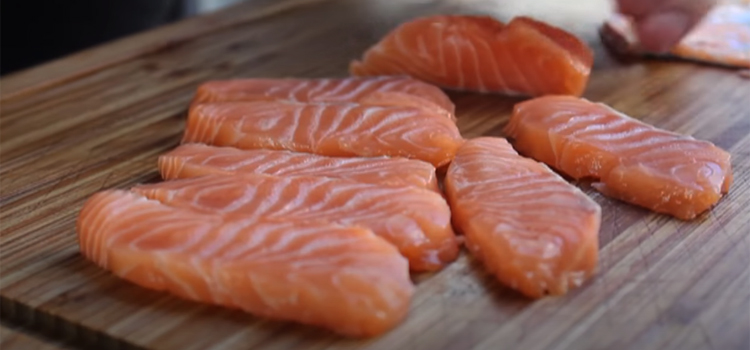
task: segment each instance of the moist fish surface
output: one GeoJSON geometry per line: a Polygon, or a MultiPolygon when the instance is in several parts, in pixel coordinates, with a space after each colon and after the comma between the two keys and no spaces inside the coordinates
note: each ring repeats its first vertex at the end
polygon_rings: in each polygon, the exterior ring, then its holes
{"type": "Polygon", "coordinates": [[[255,150],[242,150],[230,147],[217,147],[200,144],[184,144],[159,157],[159,167],[162,177],[167,180],[194,177],[213,174],[264,174],[282,176],[318,176],[344,179],[358,182],[391,186],[410,186],[439,191],[435,167],[426,162],[404,158],[374,157],[366,158],[328,157],[305,153],[259,149],[255,150]]]}
{"type": "Polygon", "coordinates": [[[711,143],[657,128],[627,116],[603,104],[569,96],[547,96],[517,103],[505,131],[513,141],[515,147],[520,153],[545,163],[565,174],[576,179],[593,179],[597,181],[592,185],[603,194],[659,212],[687,220],[691,219],[714,206],[729,189],[733,180],[730,154],[711,143]]]}
{"type": "Polygon", "coordinates": [[[200,212],[217,214],[230,218],[253,218],[296,222],[323,222],[367,228],[396,246],[409,261],[410,268],[414,271],[436,271],[457,258],[459,246],[451,224],[451,211],[443,196],[430,190],[408,187],[389,187],[321,177],[283,177],[254,174],[238,175],[214,175],[136,186],[133,191],[173,206],[200,212]]]}
{"type": "Polygon", "coordinates": [[[243,149],[263,149],[286,150],[338,157],[373,157],[380,156],[401,157],[426,161],[438,167],[448,164],[463,140],[455,123],[443,115],[419,108],[395,106],[372,106],[356,104],[324,104],[276,102],[226,102],[194,105],[190,110],[183,143],[203,143],[218,146],[228,146],[243,149]]]}
{"type": "Polygon", "coordinates": [[[324,78],[316,79],[298,79],[290,78],[272,79],[266,78],[219,80],[206,82],[200,85],[193,100],[193,104],[216,102],[258,101],[271,101],[282,100],[291,102],[352,103],[379,105],[398,105],[425,108],[454,118],[455,106],[449,98],[440,88],[406,76],[377,76],[373,77],[324,78]]]}
{"type": "Polygon", "coordinates": [[[124,279],[146,288],[166,292],[190,300],[244,310],[254,315],[278,320],[293,321],[326,328],[343,335],[361,337],[381,334],[396,326],[406,317],[414,287],[409,276],[407,262],[392,245],[366,229],[326,224],[298,224],[286,222],[266,222],[254,220],[228,220],[222,217],[169,206],[134,193],[120,190],[110,190],[95,194],[84,204],[76,224],[81,252],[86,258],[124,279]]]}
{"type": "Polygon", "coordinates": [[[516,95],[537,96],[551,94],[567,94],[580,96],[585,90],[593,63],[593,52],[586,44],[575,36],[560,29],[528,17],[516,17],[506,24],[487,16],[451,15],[437,15],[414,19],[397,27],[364,53],[362,59],[350,63],[350,74],[357,76],[371,76],[404,74],[449,89],[516,95]]]}
{"type": "Polygon", "coordinates": [[[503,283],[529,297],[537,298],[549,295],[561,295],[581,285],[596,272],[598,257],[598,236],[601,218],[600,206],[576,187],[570,184],[543,164],[519,155],[504,138],[482,137],[469,140],[462,146],[448,169],[445,180],[446,193],[452,209],[456,226],[465,235],[467,248],[503,283]]]}

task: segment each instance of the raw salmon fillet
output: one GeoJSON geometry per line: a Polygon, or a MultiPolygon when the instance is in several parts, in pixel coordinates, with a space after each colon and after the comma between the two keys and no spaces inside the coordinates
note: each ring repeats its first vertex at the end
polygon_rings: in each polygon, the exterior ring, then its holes
{"type": "Polygon", "coordinates": [[[605,105],[569,96],[546,96],[517,104],[506,130],[519,152],[543,162],[576,179],[589,178],[596,179],[595,188],[606,195],[685,220],[691,219],[715,205],[732,184],[732,173],[729,153],[708,142],[656,128],[629,117],[605,105]]]}
{"type": "Polygon", "coordinates": [[[355,156],[369,157],[380,156],[402,157],[427,161],[438,167],[448,164],[463,140],[455,123],[442,115],[415,107],[388,107],[353,104],[311,104],[276,102],[229,102],[194,105],[190,110],[187,126],[182,143],[203,143],[219,146],[229,146],[242,149],[265,149],[286,150],[330,156],[348,157],[355,156]]]}
{"type": "Polygon", "coordinates": [[[598,236],[601,212],[599,205],[574,186],[568,183],[545,165],[521,156],[502,138],[481,137],[467,141],[459,150],[447,173],[445,180],[446,193],[453,211],[455,224],[466,236],[466,245],[501,282],[532,298],[537,298],[547,295],[560,295],[582,285],[596,271],[598,256],[598,236]]]}
{"type": "Polygon", "coordinates": [[[296,222],[324,222],[365,227],[395,245],[409,261],[410,268],[415,271],[434,271],[455,260],[459,249],[457,240],[451,225],[451,212],[444,198],[436,192],[410,187],[387,187],[322,177],[280,177],[268,175],[245,174],[241,175],[213,175],[138,186],[133,191],[170,205],[200,212],[218,214],[228,218],[260,218],[296,222]]]}
{"type": "Polygon", "coordinates": [[[378,157],[374,158],[352,158],[328,157],[305,153],[269,150],[244,150],[228,147],[217,147],[200,144],[185,144],[159,157],[158,163],[162,177],[167,180],[194,177],[212,174],[264,174],[282,176],[318,176],[345,179],[351,181],[397,187],[410,186],[439,191],[435,167],[426,162],[401,158],[378,157]]]}
{"type": "Polygon", "coordinates": [[[380,76],[376,77],[360,77],[321,79],[240,79],[206,82],[199,87],[192,103],[251,101],[269,101],[284,100],[292,102],[357,103],[379,105],[399,105],[425,108],[454,117],[455,107],[449,98],[437,87],[406,76],[380,76]]]}
{"type": "Polygon", "coordinates": [[[527,17],[516,17],[506,25],[488,16],[439,15],[415,19],[401,25],[385,36],[381,41],[365,52],[361,61],[353,61],[350,66],[350,74],[358,76],[394,75],[406,74],[429,83],[450,89],[532,96],[551,94],[568,94],[580,96],[586,87],[593,62],[593,53],[587,45],[576,37],[560,29],[527,17]]]}
{"type": "Polygon", "coordinates": [[[240,309],[255,315],[325,327],[341,334],[352,336],[370,336],[380,334],[396,326],[406,315],[414,290],[408,271],[407,262],[390,244],[366,229],[323,224],[298,224],[286,222],[267,222],[251,220],[228,220],[216,215],[209,215],[172,207],[127,191],[113,190],[95,194],[84,205],[76,224],[81,252],[87,258],[118,276],[146,288],[169,292],[185,299],[240,309]]]}
{"type": "Polygon", "coordinates": [[[640,47],[631,21],[628,17],[618,14],[609,19],[602,28],[601,35],[608,47],[617,53],[674,57],[695,61],[745,68],[750,68],[750,5],[722,4],[714,7],[701,22],[693,29],[674,47],[665,55],[643,51],[640,47]]]}

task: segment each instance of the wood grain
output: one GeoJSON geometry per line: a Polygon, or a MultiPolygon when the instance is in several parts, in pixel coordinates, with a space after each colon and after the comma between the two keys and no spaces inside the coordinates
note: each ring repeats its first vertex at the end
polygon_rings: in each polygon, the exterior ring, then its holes
{"type": "MultiPolygon", "coordinates": [[[[84,200],[96,191],[156,180],[156,156],[176,146],[184,126],[185,109],[197,85],[207,79],[235,77],[318,77],[347,75],[346,65],[397,23],[423,14],[485,11],[489,1],[271,0],[254,2],[117,42],[3,79],[0,109],[0,267],[0,299],[3,318],[44,328],[52,323],[84,338],[95,348],[204,349],[500,349],[750,349],[750,243],[748,239],[750,216],[750,83],[731,70],[674,62],[648,61],[625,64],[615,61],[596,45],[596,67],[585,97],[601,101],[656,126],[710,140],[732,153],[736,181],[729,195],[713,210],[692,222],[682,222],[603,197],[581,184],[603,208],[600,272],[586,287],[563,297],[532,302],[501,286],[466,254],[439,274],[413,276],[419,287],[408,318],[400,327],[381,337],[365,341],[348,340],[317,329],[260,319],[240,312],[185,301],[131,285],[94,266],[80,256],[75,236],[75,218],[84,200]]],[[[516,98],[451,92],[458,107],[459,126],[465,136],[500,135],[516,98]]],[[[595,46],[595,32],[579,32],[595,46]]]]}
{"type": "Polygon", "coordinates": [[[32,93],[85,76],[140,56],[172,48],[193,37],[231,26],[237,23],[245,23],[283,13],[289,9],[319,2],[321,0],[305,0],[278,2],[271,0],[254,0],[253,4],[245,4],[207,16],[191,18],[150,31],[121,39],[108,45],[91,48],[71,55],[63,59],[54,61],[9,75],[0,88],[1,101],[32,93]]]}
{"type": "Polygon", "coordinates": [[[65,348],[55,343],[46,342],[35,337],[24,333],[16,329],[0,325],[0,349],[7,350],[61,350],[65,348]]]}

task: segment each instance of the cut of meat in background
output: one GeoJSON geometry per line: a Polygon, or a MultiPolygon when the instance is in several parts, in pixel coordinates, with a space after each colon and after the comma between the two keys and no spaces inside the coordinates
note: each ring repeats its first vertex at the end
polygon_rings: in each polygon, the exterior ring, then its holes
{"type": "Polygon", "coordinates": [[[715,7],[699,25],[695,28],[677,45],[666,55],[661,55],[641,50],[629,19],[621,15],[613,15],[602,28],[601,34],[604,41],[615,53],[635,55],[649,55],[673,57],[689,60],[735,67],[750,68],[750,5],[723,4],[715,7]]]}

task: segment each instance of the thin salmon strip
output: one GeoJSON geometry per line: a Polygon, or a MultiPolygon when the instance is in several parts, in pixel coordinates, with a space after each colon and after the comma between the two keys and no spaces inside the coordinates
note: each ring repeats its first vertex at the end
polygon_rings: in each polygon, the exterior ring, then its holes
{"type": "Polygon", "coordinates": [[[347,157],[355,156],[368,157],[383,156],[402,157],[426,161],[437,167],[448,164],[463,140],[455,123],[442,115],[414,107],[388,107],[353,104],[311,104],[276,102],[229,102],[194,105],[190,110],[187,126],[182,143],[203,143],[218,146],[228,146],[243,149],[263,149],[286,150],[330,156],[347,157]]]}
{"type": "Polygon", "coordinates": [[[523,154],[543,162],[576,179],[590,178],[599,181],[593,186],[606,195],[662,213],[688,220],[711,208],[728,191],[732,181],[730,154],[709,142],[659,129],[627,116],[603,104],[568,96],[548,96],[522,102],[516,106],[505,132],[514,140],[514,146],[523,154]]]}
{"type": "Polygon", "coordinates": [[[503,283],[529,297],[538,298],[547,295],[560,295],[580,286],[596,271],[598,256],[598,237],[601,213],[599,205],[578,189],[568,183],[545,165],[519,155],[504,138],[481,137],[467,141],[459,150],[447,173],[445,180],[446,193],[453,211],[455,224],[465,234],[467,247],[503,283]]]}
{"type": "Polygon", "coordinates": [[[363,59],[350,63],[350,74],[357,76],[397,75],[404,74],[448,89],[519,95],[536,96],[550,94],[568,94],[580,96],[586,87],[593,62],[593,52],[586,44],[573,35],[560,29],[527,17],[516,17],[506,25],[488,16],[438,15],[419,18],[401,25],[364,53],[363,59]]]}
{"type": "Polygon", "coordinates": [[[675,46],[666,55],[649,52],[641,49],[631,19],[623,15],[615,14],[606,22],[601,31],[602,39],[614,53],[672,57],[701,62],[744,68],[750,68],[750,6],[735,4],[722,4],[714,7],[698,25],[694,28],[675,46]]]}
{"type": "Polygon", "coordinates": [[[267,175],[246,174],[242,175],[213,175],[138,186],[132,190],[170,205],[206,213],[214,213],[230,218],[258,218],[298,222],[324,222],[365,227],[395,245],[408,260],[412,271],[432,271],[440,269],[457,258],[459,246],[451,224],[451,212],[444,198],[436,192],[410,187],[387,187],[322,177],[282,177],[267,175]]]}
{"type": "Polygon", "coordinates": [[[444,92],[437,87],[406,76],[380,76],[376,77],[360,77],[317,79],[241,79],[210,81],[200,85],[192,103],[252,101],[270,101],[283,100],[293,102],[355,103],[379,105],[396,105],[426,108],[454,118],[455,106],[444,92]]]}
{"type": "Polygon", "coordinates": [[[260,316],[324,327],[347,336],[371,336],[380,334],[394,327],[405,318],[414,289],[409,276],[407,262],[390,244],[366,229],[323,224],[299,224],[248,220],[228,221],[216,215],[207,215],[168,206],[127,191],[112,190],[95,194],[84,205],[77,222],[78,237],[82,254],[90,260],[120,277],[143,287],[167,292],[186,299],[238,309],[260,316]]]}
{"type": "Polygon", "coordinates": [[[217,174],[264,174],[282,176],[318,176],[345,179],[351,181],[397,187],[410,186],[439,191],[435,167],[426,162],[401,158],[378,157],[374,158],[354,158],[328,157],[305,153],[269,150],[242,150],[230,147],[217,147],[200,144],[185,144],[159,157],[159,166],[162,177],[167,180],[217,174]]]}

